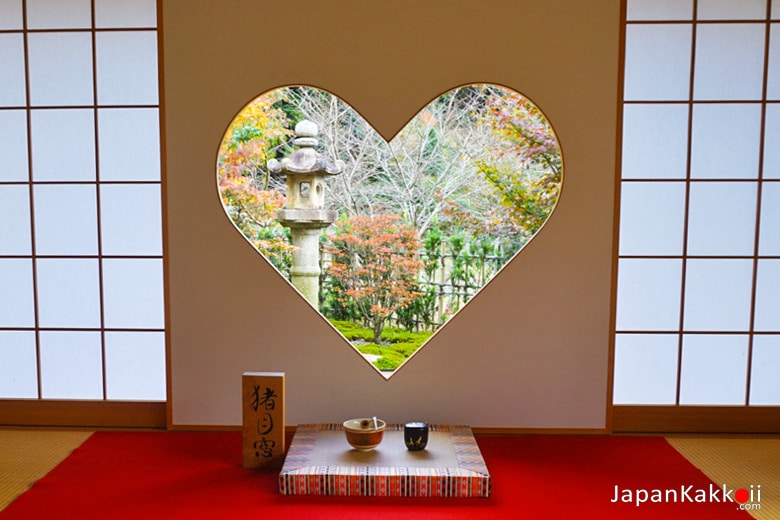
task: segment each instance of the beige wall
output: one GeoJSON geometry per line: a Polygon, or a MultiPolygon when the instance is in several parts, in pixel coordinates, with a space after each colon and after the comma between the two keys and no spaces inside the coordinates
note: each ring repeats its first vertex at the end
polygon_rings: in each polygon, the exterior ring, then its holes
{"type": "Polygon", "coordinates": [[[240,425],[240,377],[244,371],[284,371],[287,375],[287,423],[336,422],[352,416],[377,414],[391,423],[420,418],[435,422],[469,424],[476,427],[602,429],[606,424],[607,409],[619,47],[620,3],[614,0],[396,1],[343,0],[282,2],[235,0],[166,0],[163,4],[164,67],[171,408],[173,427],[240,425]],[[452,87],[473,82],[497,82],[524,93],[545,111],[558,133],[564,153],[564,188],[557,209],[543,230],[470,304],[445,326],[411,362],[385,381],[290,287],[242,237],[223,212],[216,190],[215,157],[224,129],[245,103],[266,90],[288,84],[310,84],[336,93],[363,114],[388,139],[430,100],[452,87]]]}

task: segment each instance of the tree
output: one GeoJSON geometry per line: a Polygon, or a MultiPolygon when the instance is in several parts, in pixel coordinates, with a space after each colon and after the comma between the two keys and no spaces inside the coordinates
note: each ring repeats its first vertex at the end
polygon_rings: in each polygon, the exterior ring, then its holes
{"type": "Polygon", "coordinates": [[[506,89],[490,85],[473,85],[448,91],[426,107],[414,118],[388,143],[356,112],[339,98],[321,90],[310,87],[291,87],[280,90],[279,98],[295,108],[296,117],[309,119],[320,126],[320,147],[327,156],[345,161],[345,171],[326,186],[329,207],[345,215],[399,214],[423,236],[432,224],[454,200],[477,216],[494,212],[495,189],[480,173],[476,160],[491,152],[497,136],[488,125],[478,125],[489,110],[489,100],[496,97],[502,98],[506,89]]]}
{"type": "Polygon", "coordinates": [[[250,179],[244,176],[225,176],[220,181],[220,189],[222,201],[231,219],[239,230],[261,254],[265,256],[277,269],[286,275],[289,270],[293,248],[287,235],[288,231],[276,221],[276,213],[284,204],[285,200],[282,192],[271,190],[261,190],[254,186],[250,179]]]}
{"type": "Polygon", "coordinates": [[[305,86],[283,88],[278,91],[278,97],[284,105],[295,108],[287,112],[293,115],[290,122],[291,127],[301,119],[308,119],[319,126],[319,148],[327,157],[340,159],[346,164],[343,172],[326,184],[328,206],[343,215],[370,214],[375,212],[398,213],[391,205],[381,204],[378,195],[378,189],[387,179],[399,176],[397,162],[386,142],[364,118],[342,100],[326,91],[305,86]]]}
{"type": "Polygon", "coordinates": [[[329,244],[324,247],[325,253],[331,256],[327,274],[338,282],[334,286],[336,301],[344,307],[354,306],[374,333],[374,342],[380,343],[382,330],[393,313],[424,294],[418,288],[417,278],[425,266],[417,256],[421,244],[414,229],[402,223],[398,215],[383,215],[367,216],[355,215],[336,223],[328,233],[329,244]]]}
{"type": "Polygon", "coordinates": [[[325,256],[321,311],[331,318],[366,321],[378,335],[390,317],[405,326],[426,327],[445,319],[477,291],[538,231],[555,206],[561,185],[562,165],[557,138],[542,112],[521,94],[497,85],[483,84],[455,88],[430,103],[388,143],[351,107],[326,91],[306,86],[285,87],[260,96],[240,113],[226,134],[219,161],[220,186],[227,211],[248,239],[286,275],[291,249],[284,229],[275,220],[276,210],[285,202],[285,183],[266,169],[267,159],[290,155],[294,125],[305,118],[319,125],[319,151],[329,158],[345,161],[344,172],[325,183],[327,209],[336,210],[341,221],[323,240],[323,251],[332,256],[332,262],[325,256]]]}
{"type": "Polygon", "coordinates": [[[561,168],[560,154],[554,133],[539,109],[520,94],[498,85],[480,84],[456,88],[442,95],[427,106],[387,144],[359,114],[337,97],[323,90],[305,86],[287,87],[268,93],[249,105],[236,121],[232,141],[239,141],[233,154],[240,155],[251,145],[254,164],[248,159],[242,162],[245,171],[253,172],[255,186],[283,191],[284,187],[270,177],[264,167],[268,158],[290,147],[289,129],[305,117],[320,127],[319,147],[325,155],[345,161],[345,171],[326,185],[328,207],[346,215],[400,214],[422,237],[437,220],[447,233],[454,228],[474,229],[478,233],[490,232],[507,237],[517,250],[539,228],[557,199],[561,168]],[[461,222],[452,221],[455,214],[461,222]]]}
{"type": "Polygon", "coordinates": [[[536,233],[551,213],[558,199],[562,178],[562,165],[560,149],[557,139],[548,121],[536,106],[518,93],[508,92],[506,101],[498,102],[492,100],[489,107],[487,122],[499,139],[493,147],[493,161],[479,161],[480,171],[499,193],[503,205],[510,209],[512,219],[522,227],[526,241],[536,233]]]}
{"type": "Polygon", "coordinates": [[[382,193],[387,200],[392,200],[401,214],[424,235],[436,221],[446,226],[447,220],[441,218],[443,212],[454,205],[465,208],[474,215],[482,215],[484,211],[490,211],[491,187],[480,174],[475,161],[488,151],[487,143],[494,137],[489,129],[477,124],[485,110],[487,99],[498,94],[497,88],[489,85],[472,85],[451,90],[430,103],[393,138],[390,144],[399,165],[399,174],[387,180],[382,193]]]}
{"type": "Polygon", "coordinates": [[[272,96],[260,96],[244,108],[234,120],[223,138],[218,159],[217,181],[223,205],[231,219],[244,236],[278,269],[284,273],[288,270],[292,248],[287,237],[287,231],[275,219],[276,211],[284,205],[284,193],[276,189],[271,179],[265,164],[273,152],[284,145],[286,139],[291,133],[286,126],[286,115],[273,105],[277,100],[272,96]]]}

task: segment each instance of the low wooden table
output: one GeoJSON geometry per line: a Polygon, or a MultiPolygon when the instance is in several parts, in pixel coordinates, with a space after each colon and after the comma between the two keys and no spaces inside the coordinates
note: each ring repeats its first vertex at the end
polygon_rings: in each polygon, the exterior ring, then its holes
{"type": "Polygon", "coordinates": [[[489,497],[491,489],[491,478],[469,426],[430,425],[428,446],[425,450],[415,452],[407,450],[404,444],[402,425],[387,425],[381,445],[368,452],[355,450],[347,443],[342,424],[308,424],[297,427],[279,476],[279,492],[285,495],[441,497],[489,497]]]}

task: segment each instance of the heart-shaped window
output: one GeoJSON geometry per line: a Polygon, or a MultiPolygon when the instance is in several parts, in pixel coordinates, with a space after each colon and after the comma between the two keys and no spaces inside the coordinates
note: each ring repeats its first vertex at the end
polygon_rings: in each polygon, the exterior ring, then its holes
{"type": "Polygon", "coordinates": [[[491,84],[473,84],[450,90],[425,107],[388,143],[345,101],[328,92],[308,86],[290,86],[266,92],[249,103],[234,118],[224,136],[217,161],[218,189],[227,214],[244,237],[386,378],[406,362],[533,238],[553,212],[562,184],[562,158],[559,143],[548,120],[537,106],[514,90],[491,84]]]}

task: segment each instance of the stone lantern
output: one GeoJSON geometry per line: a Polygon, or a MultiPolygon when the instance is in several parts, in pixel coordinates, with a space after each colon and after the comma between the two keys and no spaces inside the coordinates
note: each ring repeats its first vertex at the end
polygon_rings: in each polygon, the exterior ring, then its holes
{"type": "Polygon", "coordinates": [[[320,231],[334,222],[337,217],[337,211],[325,209],[324,184],[326,177],[340,174],[344,166],[343,161],[330,162],[316,151],[318,131],[317,125],[311,121],[303,120],[296,125],[294,144],[298,147],[290,156],[279,161],[275,159],[268,161],[267,166],[271,173],[286,175],[287,194],[285,206],[277,212],[276,218],[284,226],[290,228],[293,248],[291,274],[291,282],[316,309],[319,303],[320,252],[319,243],[320,231]]]}

